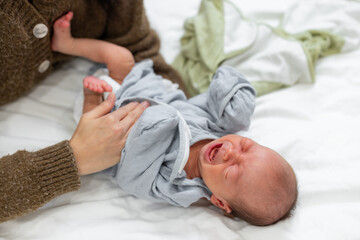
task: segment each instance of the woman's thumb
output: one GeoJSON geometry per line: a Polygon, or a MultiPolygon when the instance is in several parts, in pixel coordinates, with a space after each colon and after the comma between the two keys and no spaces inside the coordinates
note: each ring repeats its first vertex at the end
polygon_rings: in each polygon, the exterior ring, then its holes
{"type": "Polygon", "coordinates": [[[114,93],[111,92],[105,101],[104,101],[99,105],[95,107],[95,108],[88,112],[88,115],[92,118],[98,118],[110,112],[113,107],[115,103],[115,97],[114,93]]]}

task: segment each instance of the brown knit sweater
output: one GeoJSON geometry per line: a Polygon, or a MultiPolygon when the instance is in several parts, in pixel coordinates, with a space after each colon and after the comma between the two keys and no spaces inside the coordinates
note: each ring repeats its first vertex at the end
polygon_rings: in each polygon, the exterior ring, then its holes
{"type": "Polygon", "coordinates": [[[74,158],[70,147],[68,141],[63,142],[36,152],[32,153],[24,151],[19,151],[15,154],[11,156],[6,156],[0,159],[0,222],[8,220],[34,210],[47,202],[57,196],[67,192],[77,190],[80,186],[80,182],[74,158]]]}
{"type": "Polygon", "coordinates": [[[74,37],[103,39],[118,44],[127,48],[134,54],[135,61],[140,61],[147,58],[153,59],[155,72],[179,84],[180,88],[185,89],[179,74],[167,64],[159,53],[160,43],[158,36],[149,26],[143,6],[142,0],[118,0],[116,6],[111,8],[111,12],[106,12],[99,2],[105,0],[18,0],[14,1],[0,0],[0,105],[14,100],[28,92],[37,83],[50,73],[54,64],[70,57],[62,54],[52,52],[50,47],[52,32],[52,26],[55,20],[70,10],[74,12],[74,18],[72,22],[71,30],[74,37]]]}
{"type": "MultiPolygon", "coordinates": [[[[150,29],[145,13],[142,0],[118,0],[116,6],[112,7],[110,11],[105,11],[99,0],[0,0],[0,105],[15,100],[28,92],[40,81],[51,72],[53,65],[70,57],[62,54],[52,52],[50,47],[53,21],[70,10],[74,12],[71,29],[73,37],[94,38],[103,39],[118,44],[127,48],[133,53],[136,62],[150,57],[154,62],[154,69],[158,73],[182,86],[179,75],[167,64],[159,53],[159,39],[155,32],[150,29]]],[[[33,153],[20,151],[12,155],[6,156],[0,159],[0,222],[20,216],[43,205],[51,199],[61,194],[78,189],[80,183],[73,155],[68,140],[47,148],[33,153]]]]}

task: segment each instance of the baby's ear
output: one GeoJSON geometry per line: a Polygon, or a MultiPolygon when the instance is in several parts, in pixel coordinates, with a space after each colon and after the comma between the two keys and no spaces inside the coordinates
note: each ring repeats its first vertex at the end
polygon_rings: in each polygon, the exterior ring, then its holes
{"type": "Polygon", "coordinates": [[[212,195],[210,200],[212,204],[222,209],[227,213],[231,213],[232,211],[231,207],[230,206],[227,202],[227,201],[217,197],[214,194],[212,195]]]}

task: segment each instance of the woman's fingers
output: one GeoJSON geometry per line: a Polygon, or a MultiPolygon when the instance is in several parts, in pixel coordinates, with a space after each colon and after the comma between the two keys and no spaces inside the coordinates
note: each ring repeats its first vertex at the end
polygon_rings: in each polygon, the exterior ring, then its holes
{"type": "Polygon", "coordinates": [[[128,118],[136,121],[147,107],[151,105],[146,101],[141,103],[136,102],[132,102],[120,108],[112,113],[118,121],[122,121],[124,118],[128,118]]]}
{"type": "Polygon", "coordinates": [[[110,167],[120,162],[121,152],[125,145],[126,140],[131,128],[146,108],[150,105],[147,101],[141,104],[137,103],[129,104],[121,108],[120,107],[122,114],[125,114],[121,120],[117,119],[113,114],[116,112],[106,114],[107,106],[100,105],[87,113],[87,116],[93,116],[91,117],[82,117],[69,143],[73,151],[80,176],[100,171],[110,167]],[[105,114],[102,118],[101,112],[105,112],[105,114]]]}
{"type": "Polygon", "coordinates": [[[149,102],[145,101],[136,106],[136,108],[129,112],[119,123],[119,128],[129,130],[133,125],[138,119],[147,107],[150,106],[149,102]]]}
{"type": "Polygon", "coordinates": [[[115,119],[119,121],[126,117],[129,113],[135,109],[140,104],[137,102],[131,102],[124,106],[109,114],[112,115],[116,118],[115,119]]]}

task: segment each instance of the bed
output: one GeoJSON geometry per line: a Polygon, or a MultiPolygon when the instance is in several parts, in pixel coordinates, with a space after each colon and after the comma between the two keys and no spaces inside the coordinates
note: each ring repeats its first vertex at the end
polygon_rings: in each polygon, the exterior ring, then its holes
{"type": "MultiPolygon", "coordinates": [[[[235,221],[220,214],[204,200],[186,209],[137,199],[121,190],[109,175],[102,173],[81,177],[81,190],[63,195],[55,199],[42,208],[21,218],[0,224],[0,239],[180,239],[288,239],[360,239],[360,123],[360,39],[356,34],[360,25],[360,13],[351,7],[347,16],[344,9],[338,8],[337,20],[348,17],[353,20],[359,21],[359,25],[350,26],[353,44],[351,49],[319,59],[315,66],[316,81],[312,83],[301,83],[265,94],[257,98],[257,104],[250,129],[240,133],[278,151],[291,163],[297,175],[299,191],[299,199],[295,210],[290,218],[268,227],[254,227],[242,221],[235,221]]],[[[82,80],[94,63],[78,58],[64,64],[31,92],[15,102],[0,107],[0,156],[13,153],[19,149],[36,150],[70,138],[76,126],[73,114],[73,105],[82,86],[82,80]]],[[[161,51],[167,62],[171,63],[180,51],[180,39],[183,34],[183,24],[186,19],[197,14],[200,0],[145,0],[145,7],[152,27],[158,32],[162,42],[161,51]]],[[[310,1],[282,0],[269,1],[261,0],[233,0],[246,18],[273,26],[277,26],[287,11],[298,2],[310,4],[310,1]]],[[[319,9],[327,9],[327,1],[318,1],[319,9]]],[[[347,1],[353,4],[357,1],[347,1]]]]}

